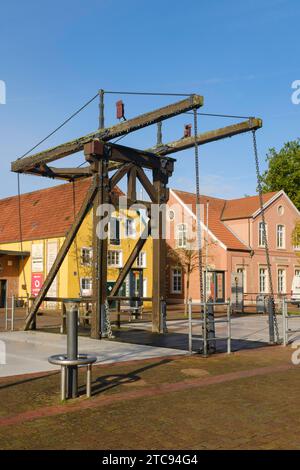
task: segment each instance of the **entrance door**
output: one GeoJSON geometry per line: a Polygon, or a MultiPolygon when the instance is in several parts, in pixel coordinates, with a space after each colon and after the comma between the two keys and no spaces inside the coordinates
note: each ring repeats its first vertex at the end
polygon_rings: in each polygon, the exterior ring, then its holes
{"type": "Polygon", "coordinates": [[[7,284],[7,280],[0,280],[0,308],[4,308],[5,306],[6,300],[7,284]]]}
{"type": "Polygon", "coordinates": [[[215,302],[224,302],[225,300],[225,273],[222,271],[217,271],[214,273],[215,277],[215,302]]]}

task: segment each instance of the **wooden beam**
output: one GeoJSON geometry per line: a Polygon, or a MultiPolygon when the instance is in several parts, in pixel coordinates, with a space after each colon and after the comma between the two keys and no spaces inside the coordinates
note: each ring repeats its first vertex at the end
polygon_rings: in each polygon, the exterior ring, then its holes
{"type": "Polygon", "coordinates": [[[62,158],[76,152],[83,150],[84,145],[92,140],[97,138],[107,142],[112,139],[132,132],[172,117],[190,110],[203,106],[203,97],[198,95],[191,95],[190,97],[175,103],[171,104],[120,123],[109,128],[99,130],[76,139],[30,156],[14,161],[11,166],[12,171],[17,172],[24,172],[32,168],[41,163],[48,163],[62,158]]]}
{"type": "Polygon", "coordinates": [[[122,165],[110,179],[109,182],[110,190],[112,190],[119,182],[128,172],[132,166],[131,164],[124,164],[126,165],[122,165]]]}
{"type": "Polygon", "coordinates": [[[132,166],[128,173],[127,178],[127,192],[128,198],[134,201],[136,201],[137,197],[136,188],[136,182],[137,168],[136,166],[132,166]]]}
{"type": "Polygon", "coordinates": [[[84,201],[74,221],[72,226],[67,234],[65,239],[52,266],[42,287],[34,301],[25,321],[25,330],[29,329],[31,324],[35,318],[39,308],[44,299],[62,264],[71,246],[82,223],[87,214],[91,208],[98,189],[98,178],[96,175],[87,193],[84,201]]]}
{"type": "Polygon", "coordinates": [[[138,168],[137,169],[137,176],[140,182],[143,186],[150,198],[153,203],[157,203],[157,197],[156,192],[153,185],[143,170],[144,169],[138,168]]]}
{"type": "Polygon", "coordinates": [[[95,159],[106,158],[111,162],[123,163],[129,163],[134,164],[140,167],[151,169],[160,169],[163,161],[164,167],[166,171],[172,172],[174,165],[174,159],[169,157],[159,158],[159,156],[154,153],[116,144],[107,143],[98,140],[94,140],[85,145],[86,160],[91,164],[95,163],[95,159]]]}
{"type": "MultiPolygon", "coordinates": [[[[153,233],[152,252],[153,256],[152,267],[152,331],[155,333],[162,333],[161,310],[161,303],[166,297],[166,240],[163,232],[165,225],[165,214],[159,209],[157,224],[156,228],[158,233],[153,233]]],[[[164,182],[164,176],[159,171],[155,170],[153,172],[153,184],[157,195],[156,197],[159,205],[160,204],[166,203],[168,199],[168,192],[166,189],[164,182]]]]}
{"type": "MultiPolygon", "coordinates": [[[[246,121],[203,133],[197,136],[197,142],[200,146],[208,143],[251,131],[256,130],[262,127],[262,119],[253,118],[246,121]]],[[[168,143],[161,147],[147,149],[150,151],[160,156],[163,156],[171,154],[194,147],[195,143],[194,137],[189,137],[168,143]]]]}
{"type": "MultiPolygon", "coordinates": [[[[107,237],[99,237],[97,230],[97,225],[104,217],[97,214],[98,208],[109,202],[109,189],[108,166],[108,161],[104,159],[100,159],[97,163],[98,167],[99,185],[97,196],[95,197],[93,211],[93,256],[94,260],[93,265],[93,294],[96,298],[96,304],[95,304],[92,312],[91,331],[91,337],[95,339],[99,339],[106,336],[106,326],[105,319],[106,315],[105,310],[105,304],[107,296],[107,254],[108,242],[107,237]]],[[[107,222],[103,230],[107,233],[108,227],[107,222]]]]}
{"type": "Polygon", "coordinates": [[[116,282],[110,294],[110,302],[114,296],[118,294],[118,292],[126,278],[137,257],[144,245],[150,233],[151,220],[149,220],[143,231],[141,236],[136,243],[131,253],[124,266],[121,270],[118,277],[116,282]]]}

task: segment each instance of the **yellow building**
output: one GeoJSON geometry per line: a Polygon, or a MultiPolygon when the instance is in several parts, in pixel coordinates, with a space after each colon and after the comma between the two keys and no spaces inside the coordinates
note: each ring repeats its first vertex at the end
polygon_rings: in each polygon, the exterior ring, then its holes
{"type": "MultiPolygon", "coordinates": [[[[24,194],[20,197],[21,217],[21,225],[19,219],[19,201],[17,196],[0,200],[0,211],[1,215],[0,230],[0,307],[7,293],[9,297],[13,294],[21,298],[26,298],[27,294],[36,296],[51,267],[69,229],[83,201],[90,184],[90,180],[86,179],[75,183],[63,184],[46,189],[24,194]]],[[[91,210],[83,223],[47,295],[49,297],[85,297],[92,295],[92,237],[93,215],[91,210]]],[[[140,216],[136,211],[126,211],[118,213],[113,213],[110,224],[108,254],[108,293],[118,276],[119,271],[126,261],[138,237],[143,226],[140,216]]],[[[134,266],[142,272],[143,296],[152,296],[152,241],[148,239],[134,266]]],[[[139,276],[134,275],[134,267],[121,290],[127,295],[138,289],[139,276]]],[[[48,302],[45,307],[56,308],[56,302],[48,302]]]]}

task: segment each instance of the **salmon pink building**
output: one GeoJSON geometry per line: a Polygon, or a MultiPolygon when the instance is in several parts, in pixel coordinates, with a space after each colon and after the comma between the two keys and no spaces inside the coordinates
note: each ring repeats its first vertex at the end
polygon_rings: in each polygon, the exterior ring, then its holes
{"type": "MultiPolygon", "coordinates": [[[[244,299],[252,302],[259,293],[267,294],[269,290],[268,273],[264,245],[262,218],[258,196],[246,197],[238,199],[228,200],[205,196],[200,197],[203,278],[206,282],[207,297],[211,296],[216,301],[221,302],[232,297],[232,284],[238,272],[243,285],[244,299]]],[[[192,263],[188,296],[198,302],[200,298],[199,275],[197,255],[188,252],[196,247],[196,194],[172,189],[168,205],[169,234],[168,245],[167,298],[170,303],[183,302],[186,296],[187,284],[187,264],[192,263]]],[[[267,236],[270,253],[273,286],[275,295],[290,294],[293,279],[295,275],[300,276],[300,246],[292,246],[292,232],[296,223],[300,218],[300,213],[284,191],[263,194],[267,236]]]]}

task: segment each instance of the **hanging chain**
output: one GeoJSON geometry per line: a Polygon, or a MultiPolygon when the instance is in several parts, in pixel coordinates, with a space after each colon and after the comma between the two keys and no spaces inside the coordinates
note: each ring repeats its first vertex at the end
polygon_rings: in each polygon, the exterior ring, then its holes
{"type": "Polygon", "coordinates": [[[260,205],[262,222],[263,232],[263,241],[264,245],[267,264],[268,274],[269,289],[271,294],[271,298],[273,310],[273,314],[275,330],[277,340],[278,344],[280,341],[278,325],[276,316],[275,307],[274,289],[273,287],[271,265],[270,256],[266,229],[265,212],[263,198],[263,194],[261,181],[261,177],[259,165],[258,151],[257,148],[256,134],[255,130],[252,131],[253,137],[253,143],[255,159],[256,171],[258,188],[260,205]]]}
{"type": "Polygon", "coordinates": [[[110,319],[110,313],[108,301],[106,299],[105,304],[105,329],[107,338],[111,339],[114,337],[112,331],[110,319]]]}
{"type": "Polygon", "coordinates": [[[199,152],[197,138],[198,128],[197,115],[197,111],[198,110],[194,109],[194,127],[195,149],[195,163],[196,185],[196,218],[197,230],[198,258],[198,262],[200,282],[200,302],[204,301],[203,300],[203,288],[202,255],[202,237],[201,222],[200,199],[200,183],[199,160],[199,152]]]}

